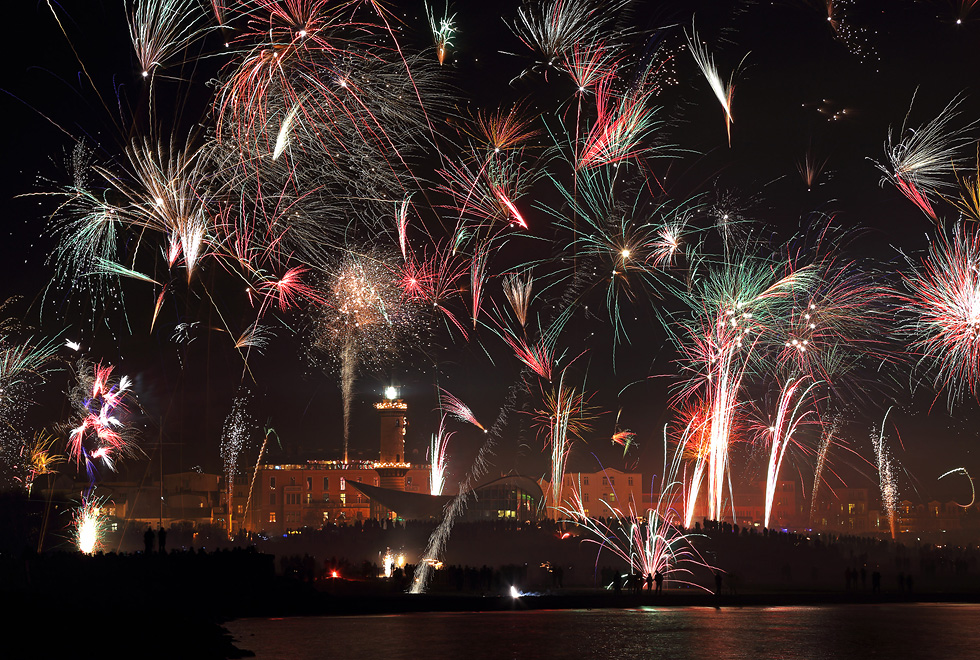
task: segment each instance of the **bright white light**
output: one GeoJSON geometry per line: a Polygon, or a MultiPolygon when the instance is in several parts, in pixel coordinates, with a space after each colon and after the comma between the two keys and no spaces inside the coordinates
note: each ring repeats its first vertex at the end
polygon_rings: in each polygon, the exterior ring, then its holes
{"type": "Polygon", "coordinates": [[[396,387],[392,386],[388,386],[385,390],[384,394],[385,398],[390,399],[388,400],[393,400],[398,398],[398,391],[396,387]]]}

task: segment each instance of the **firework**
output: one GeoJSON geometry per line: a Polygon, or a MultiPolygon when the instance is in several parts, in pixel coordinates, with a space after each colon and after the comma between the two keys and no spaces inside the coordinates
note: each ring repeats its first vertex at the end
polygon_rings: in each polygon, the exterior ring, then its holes
{"type": "Polygon", "coordinates": [[[734,92],[734,71],[727,82],[722,80],[714,61],[714,57],[709,52],[706,47],[699,39],[696,30],[692,27],[692,32],[690,36],[685,32],[689,49],[698,67],[707,81],[716,98],[723,108],[726,119],[726,130],[729,146],[731,145],[731,125],[733,121],[731,109],[731,105],[734,92]]]}
{"type": "Polygon", "coordinates": [[[935,387],[948,390],[950,405],[967,391],[976,396],[980,372],[980,274],[977,269],[980,262],[980,234],[964,227],[956,227],[950,236],[941,232],[932,243],[928,253],[916,270],[904,278],[908,294],[904,300],[912,316],[906,327],[912,346],[920,355],[928,370],[932,372],[935,387]]]}
{"type": "Polygon", "coordinates": [[[549,497],[551,507],[557,510],[565,504],[562,496],[565,468],[572,443],[576,439],[582,440],[583,436],[591,427],[591,423],[597,415],[588,403],[588,397],[574,387],[569,387],[564,384],[566,374],[564,370],[557,384],[552,389],[544,391],[543,398],[544,409],[535,410],[535,419],[540,431],[545,437],[545,446],[551,448],[551,477],[549,497]]]}
{"type": "Polygon", "coordinates": [[[104,542],[108,516],[103,502],[99,501],[85,502],[76,509],[74,516],[75,544],[82,553],[92,555],[102,550],[104,542]]]}
{"type": "Polygon", "coordinates": [[[434,10],[425,3],[426,10],[439,64],[443,64],[446,56],[448,47],[452,46],[452,38],[456,31],[455,24],[455,14],[449,15],[448,0],[447,1],[442,16],[437,18],[434,10]]]}
{"type": "Polygon", "coordinates": [[[662,575],[664,579],[686,586],[700,586],[689,579],[697,569],[711,569],[692,544],[693,536],[680,529],[678,514],[671,506],[673,491],[678,484],[673,483],[660,492],[655,508],[648,509],[643,515],[639,515],[632,501],[627,511],[622,511],[603,500],[605,517],[591,516],[586,513],[579,489],[573,497],[570,505],[559,509],[564,517],[587,532],[592,537],[587,540],[612,553],[628,565],[631,573],[643,575],[662,575]]]}
{"type": "Polygon", "coordinates": [[[244,392],[235,398],[230,411],[224,421],[220,451],[221,458],[224,464],[224,470],[228,519],[228,533],[230,538],[234,533],[233,518],[233,500],[232,496],[235,479],[238,473],[238,459],[251,433],[254,423],[249,414],[247,408],[251,402],[249,392],[244,392]]]}
{"type": "Polygon", "coordinates": [[[811,501],[810,520],[811,526],[815,520],[818,501],[819,488],[822,483],[828,453],[836,435],[839,431],[840,420],[840,416],[835,416],[830,424],[825,426],[821,438],[817,452],[817,461],[814,473],[814,480],[811,495],[811,501]]]}
{"type": "Polygon", "coordinates": [[[805,418],[813,413],[813,408],[801,412],[800,408],[804,404],[804,400],[817,384],[811,383],[803,388],[805,378],[800,378],[785,384],[780,395],[775,420],[766,433],[769,446],[769,458],[766,485],[764,524],[768,529],[781,466],[787,450],[794,441],[794,435],[805,418]]]}
{"type": "Polygon", "coordinates": [[[968,504],[962,505],[957,503],[958,506],[964,509],[968,509],[973,506],[976,499],[975,487],[972,478],[965,468],[960,467],[948,471],[937,478],[937,481],[952,475],[961,475],[966,477],[969,481],[971,488],[971,499],[968,504]]]}
{"type": "Polygon", "coordinates": [[[133,431],[126,426],[122,417],[126,411],[125,401],[129,395],[130,381],[126,375],[115,381],[112,376],[115,367],[99,364],[91,365],[82,359],[77,366],[78,384],[71,395],[76,409],[77,424],[70,431],[68,445],[69,455],[77,465],[83,462],[94,487],[96,461],[101,461],[109,470],[114,470],[114,462],[118,457],[135,455],[136,448],[133,431]]]}
{"type": "Polygon", "coordinates": [[[955,181],[955,170],[964,164],[962,157],[958,155],[959,149],[971,140],[970,133],[976,122],[954,129],[953,124],[959,116],[960,98],[954,98],[936,118],[916,129],[907,128],[908,115],[898,134],[890,129],[885,145],[886,163],[873,162],[883,173],[882,184],[889,182],[933,220],[938,219],[929,197],[931,194],[948,189],[955,181]]]}
{"type": "Polygon", "coordinates": [[[881,422],[881,427],[877,432],[872,428],[871,438],[877,465],[879,482],[883,509],[887,517],[892,538],[896,536],[896,527],[898,515],[899,495],[896,476],[890,449],[886,443],[885,428],[891,408],[889,408],[881,422]]]}
{"type": "Polygon", "coordinates": [[[395,356],[400,344],[417,331],[420,310],[417,304],[403,295],[396,269],[388,265],[390,260],[386,255],[349,253],[334,273],[329,283],[329,289],[323,297],[325,313],[317,330],[317,345],[328,352],[339,363],[344,411],[344,462],[348,460],[349,424],[354,382],[357,371],[363,365],[380,363],[395,356]]]}
{"type": "Polygon", "coordinates": [[[188,46],[207,29],[199,25],[204,18],[203,8],[197,0],[133,0],[128,11],[128,16],[130,36],[144,77],[148,77],[155,67],[166,66],[169,59],[188,46]]]}
{"type": "Polygon", "coordinates": [[[461,421],[472,424],[487,433],[487,429],[479,423],[468,406],[467,406],[455,396],[443,389],[440,389],[440,406],[451,416],[461,421]]]}
{"type": "Polygon", "coordinates": [[[437,432],[432,435],[429,449],[430,473],[430,494],[435,496],[442,495],[446,478],[446,451],[450,439],[453,433],[445,431],[445,417],[442,417],[437,432]]]}
{"type": "Polygon", "coordinates": [[[37,432],[31,440],[21,448],[21,457],[25,464],[26,474],[22,480],[29,496],[36,477],[57,472],[55,466],[66,461],[65,457],[55,452],[54,447],[58,437],[44,432],[37,432]]]}

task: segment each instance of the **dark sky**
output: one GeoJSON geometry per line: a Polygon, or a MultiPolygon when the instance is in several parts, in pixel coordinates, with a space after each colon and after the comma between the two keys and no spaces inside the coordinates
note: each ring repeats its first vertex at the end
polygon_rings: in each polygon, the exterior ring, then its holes
{"type": "MultiPolygon", "coordinates": [[[[819,2],[805,0],[636,2],[628,20],[645,43],[678,49],[693,20],[723,73],[737,68],[731,148],[727,145],[722,112],[689,54],[680,49],[674,63],[678,82],[657,98],[665,124],[656,137],[681,148],[676,158],[657,162],[653,170],[674,200],[705,193],[724,197],[776,245],[792,238],[816,211],[835,214],[838,224],[853,230],[852,253],[875,261],[882,278],[892,278],[903,263],[897,250],[921,254],[935,226],[891,186],[882,187],[871,158],[880,160],[889,126],[924,124],[961,93],[964,123],[980,116],[975,86],[980,62],[980,12],[957,26],[949,1],[871,0],[835,3],[846,20],[835,34],[819,2]],[[796,169],[808,148],[826,168],[809,191],[796,169]]],[[[82,341],[92,359],[110,361],[137,380],[146,452],[162,438],[167,469],[217,468],[221,424],[243,382],[251,393],[257,427],[270,422],[282,439],[284,456],[334,458],[340,447],[340,396],[334,373],[310,364],[301,338],[282,330],[266,356],[253,360],[249,379],[237,354],[224,349],[211,304],[200,294],[166,308],[162,322],[150,333],[146,316],[154,294],[140,283],[126,287],[124,304],[83,314],[55,295],[40,318],[42,290],[52,275],[46,258],[55,245],[45,218],[54,208],[53,198],[16,196],[51,190],[70,181],[63,165],[75,138],[83,137],[106,159],[117,157],[128,140],[148,129],[128,119],[143,112],[142,81],[127,38],[121,1],[52,2],[60,27],[46,3],[18,3],[7,11],[9,32],[15,40],[0,78],[4,172],[0,201],[6,227],[5,296],[21,295],[24,318],[44,331],[82,341]],[[178,322],[197,323],[192,343],[175,343],[172,332],[178,322]]],[[[662,431],[676,356],[642,300],[627,323],[632,340],[612,363],[606,312],[580,318],[570,336],[581,338],[568,352],[590,351],[579,360],[598,407],[603,410],[588,443],[574,449],[570,466],[590,470],[597,464],[641,470],[647,479],[662,471],[662,431]],[[620,426],[636,431],[639,445],[627,458],[608,439],[620,408],[620,426]]],[[[489,331],[467,343],[436,327],[426,339],[424,354],[409,348],[381,368],[366,370],[358,380],[352,446],[369,456],[376,446],[376,421],[370,405],[390,380],[399,383],[412,410],[408,456],[421,458],[436,422],[436,381],[467,402],[485,423],[505,407],[520,369],[489,331]]],[[[867,403],[855,411],[847,430],[849,449],[834,456],[840,471],[853,483],[871,484],[869,432],[890,406],[897,458],[909,471],[903,492],[948,498],[962,493],[935,477],[958,465],[980,474],[975,452],[977,403],[969,398],[947,413],[945,397],[924,386],[908,394],[917,379],[898,368],[885,386],[867,377],[867,403]]],[[[554,112],[574,91],[557,71],[539,63],[507,28],[519,2],[456,3],[458,32],[443,74],[460,110],[505,106],[520,100],[541,112],[554,112]]],[[[215,34],[160,88],[157,132],[181,132],[206,119],[210,90],[205,84],[227,60],[225,54],[198,60],[221,45],[215,34]]],[[[527,415],[514,410],[497,446],[497,467],[541,474],[547,465],[527,415]]],[[[39,389],[33,418],[56,423],[66,416],[67,375],[39,389]]],[[[429,42],[420,2],[391,3],[405,23],[403,37],[408,48],[429,42]]],[[[457,425],[455,471],[483,438],[474,428],[457,425]]],[[[551,218],[530,203],[527,218],[537,236],[547,236],[551,218]]],[[[738,460],[745,475],[758,468],[750,452],[738,460]]],[[[534,252],[534,244],[513,247],[513,260],[534,252]]],[[[532,394],[523,394],[517,407],[533,410],[532,394]]],[[[940,204],[947,225],[956,218],[950,206],[940,204]]],[[[129,466],[140,473],[148,467],[145,459],[129,466]]],[[[204,285],[221,287],[220,274],[204,285]]]]}

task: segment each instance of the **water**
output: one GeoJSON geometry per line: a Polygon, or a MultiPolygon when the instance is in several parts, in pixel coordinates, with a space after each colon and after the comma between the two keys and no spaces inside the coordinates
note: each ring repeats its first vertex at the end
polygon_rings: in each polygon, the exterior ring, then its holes
{"type": "Polygon", "coordinates": [[[226,624],[239,648],[254,651],[257,659],[358,658],[449,660],[573,658],[601,658],[605,660],[658,658],[710,660],[743,659],[855,660],[873,658],[951,659],[980,657],[980,605],[938,604],[890,604],[795,607],[605,609],[601,610],[549,610],[483,613],[430,613],[381,616],[262,618],[240,619],[226,624]]]}

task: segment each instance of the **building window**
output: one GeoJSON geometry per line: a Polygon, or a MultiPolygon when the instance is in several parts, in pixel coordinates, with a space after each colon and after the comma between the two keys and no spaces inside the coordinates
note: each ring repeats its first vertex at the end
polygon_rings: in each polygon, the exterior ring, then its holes
{"type": "Polygon", "coordinates": [[[634,485],[633,482],[633,477],[631,476],[629,477],[628,478],[628,486],[631,487],[634,485]]]}
{"type": "Polygon", "coordinates": [[[373,481],[373,485],[376,486],[380,485],[379,484],[379,479],[378,477],[374,477],[373,481]]]}
{"type": "Polygon", "coordinates": [[[583,476],[583,485],[588,486],[589,484],[589,477],[587,476],[583,476]]]}
{"type": "Polygon", "coordinates": [[[406,478],[406,482],[407,486],[411,486],[413,482],[412,480],[412,476],[407,476],[406,478]]]}
{"type": "Polygon", "coordinates": [[[609,481],[608,477],[604,476],[603,476],[602,480],[602,484],[603,486],[607,486],[609,485],[609,481]]]}
{"type": "Polygon", "coordinates": [[[329,512],[327,511],[323,511],[323,522],[327,522],[329,519],[329,512]]]}
{"type": "Polygon", "coordinates": [[[311,476],[306,478],[307,488],[308,492],[312,490],[313,482],[313,476],[312,478],[311,476]]]}
{"type": "Polygon", "coordinates": [[[329,477],[323,477],[323,490],[326,491],[329,489],[329,477]]]}
{"type": "Polygon", "coordinates": [[[296,484],[296,480],[295,476],[290,476],[290,484],[291,486],[295,486],[296,484]]]}
{"type": "Polygon", "coordinates": [[[344,477],[340,477],[340,489],[341,491],[345,491],[346,487],[346,480],[344,477]]]}
{"type": "Polygon", "coordinates": [[[589,494],[587,493],[583,493],[583,502],[589,502],[589,494]]]}
{"type": "Polygon", "coordinates": [[[346,505],[346,493],[341,493],[340,496],[340,502],[342,505],[346,505]]]}
{"type": "Polygon", "coordinates": [[[239,516],[240,515],[243,513],[243,505],[237,505],[236,508],[236,512],[239,516]]]}
{"type": "Polygon", "coordinates": [[[269,478],[269,488],[273,490],[276,488],[276,478],[277,477],[273,476],[269,478]]]}
{"type": "Polygon", "coordinates": [[[312,502],[312,495],[311,493],[307,493],[306,496],[306,504],[311,504],[312,502]]]}
{"type": "Polygon", "coordinates": [[[609,485],[610,485],[614,486],[615,484],[614,477],[609,477],[609,485]]]}
{"type": "Polygon", "coordinates": [[[276,521],[276,513],[274,512],[270,512],[269,517],[269,522],[271,523],[275,523],[276,521]]]}
{"type": "Polygon", "coordinates": [[[330,501],[329,494],[328,492],[324,492],[322,498],[323,502],[328,502],[330,501]]]}

